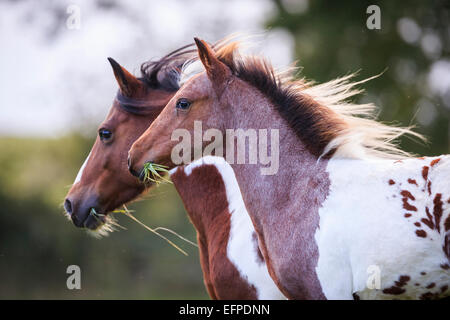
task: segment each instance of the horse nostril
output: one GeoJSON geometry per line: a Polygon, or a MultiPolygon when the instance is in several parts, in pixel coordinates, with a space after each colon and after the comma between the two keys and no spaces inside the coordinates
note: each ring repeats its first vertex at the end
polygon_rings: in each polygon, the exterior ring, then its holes
{"type": "Polygon", "coordinates": [[[65,211],[70,215],[72,214],[72,205],[70,200],[69,199],[65,199],[64,206],[65,211]]]}
{"type": "Polygon", "coordinates": [[[139,178],[140,177],[140,173],[137,172],[130,167],[129,168],[129,172],[134,176],[139,178]]]}
{"type": "Polygon", "coordinates": [[[131,162],[130,155],[128,155],[127,164],[128,162],[128,169],[130,173],[134,176],[139,178],[140,174],[140,173],[135,171],[132,167],[131,162]]]}

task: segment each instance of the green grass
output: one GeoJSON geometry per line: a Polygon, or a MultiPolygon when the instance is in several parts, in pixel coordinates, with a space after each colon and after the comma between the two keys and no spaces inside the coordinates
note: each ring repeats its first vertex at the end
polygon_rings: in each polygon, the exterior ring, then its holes
{"type": "Polygon", "coordinates": [[[163,165],[148,162],[144,164],[144,182],[147,183],[152,182],[157,184],[162,182],[162,181],[171,183],[171,181],[163,177],[160,173],[167,173],[169,172],[168,167],[163,165]]]}

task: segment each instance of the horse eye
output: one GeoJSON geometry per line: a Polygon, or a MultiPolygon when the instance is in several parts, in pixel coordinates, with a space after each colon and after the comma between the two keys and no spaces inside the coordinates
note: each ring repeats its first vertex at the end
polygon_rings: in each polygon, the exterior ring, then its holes
{"type": "Polygon", "coordinates": [[[182,110],[187,110],[191,106],[191,102],[188,100],[184,98],[180,98],[176,103],[176,108],[182,110]]]}
{"type": "Polygon", "coordinates": [[[110,130],[104,129],[100,129],[99,132],[99,136],[101,140],[105,142],[111,139],[112,136],[112,132],[110,130]]]}

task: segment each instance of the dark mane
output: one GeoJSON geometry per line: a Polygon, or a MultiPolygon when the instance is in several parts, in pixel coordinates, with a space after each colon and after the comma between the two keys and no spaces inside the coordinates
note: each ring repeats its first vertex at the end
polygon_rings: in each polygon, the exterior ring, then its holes
{"type": "Polygon", "coordinates": [[[159,88],[168,91],[177,91],[179,88],[179,77],[181,72],[181,68],[185,62],[195,57],[196,51],[193,44],[188,44],[170,53],[156,61],[148,61],[142,64],[140,69],[141,71],[141,79],[149,88],[159,88]]]}
{"type": "MultiPolygon", "coordinates": [[[[158,60],[144,62],[141,66],[141,76],[139,79],[148,87],[154,89],[161,89],[170,92],[176,92],[179,88],[179,78],[183,64],[195,57],[196,50],[193,49],[193,43],[182,47],[170,53],[158,60]]],[[[155,108],[148,100],[138,100],[124,96],[119,90],[117,94],[116,99],[120,108],[129,113],[136,115],[147,115],[154,114],[161,111],[155,108]]]]}
{"type": "Polygon", "coordinates": [[[226,55],[219,56],[219,59],[229,67],[234,75],[253,86],[268,97],[274,104],[276,109],[303,142],[310,152],[317,156],[321,156],[328,144],[342,132],[346,128],[346,124],[330,109],[321,105],[308,95],[301,93],[298,85],[289,84],[289,82],[284,83],[276,73],[271,65],[265,59],[253,56],[244,58],[233,56],[234,50],[226,55]]]}
{"type": "Polygon", "coordinates": [[[164,107],[158,108],[153,105],[146,100],[139,100],[130,98],[123,95],[119,90],[116,95],[116,99],[118,103],[118,107],[125,111],[125,112],[140,116],[153,115],[157,115],[160,111],[164,107]]]}

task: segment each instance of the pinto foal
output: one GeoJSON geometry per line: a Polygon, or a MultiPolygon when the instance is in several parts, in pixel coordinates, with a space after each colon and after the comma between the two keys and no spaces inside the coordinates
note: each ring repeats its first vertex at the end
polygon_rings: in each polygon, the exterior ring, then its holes
{"type": "MultiPolygon", "coordinates": [[[[192,57],[191,50],[181,48],[158,61],[145,64],[141,67],[142,77],[138,79],[113,60],[109,59],[120,89],[106,120],[99,126],[99,134],[91,151],[80,170],[66,198],[64,206],[68,216],[77,227],[85,228],[95,235],[104,235],[113,230],[114,221],[107,214],[124,204],[133,200],[145,191],[145,186],[129,174],[127,166],[127,154],[131,145],[155,119],[168,101],[178,89],[178,77],[181,66],[186,60],[192,57]]],[[[229,243],[230,225],[234,225],[227,209],[227,200],[224,183],[211,166],[196,168],[191,176],[180,171],[172,175],[176,187],[198,234],[201,263],[205,284],[210,297],[214,299],[283,299],[269,275],[264,261],[260,255],[253,227],[245,210],[233,213],[233,219],[239,219],[245,222],[243,229],[233,230],[233,244],[250,264],[251,269],[241,268],[240,263],[229,256],[229,243]]]]}
{"type": "MultiPolygon", "coordinates": [[[[187,80],[144,134],[135,142],[130,150],[131,170],[141,173],[146,163],[156,163],[175,168],[171,153],[177,142],[170,138],[175,129],[187,131],[192,137],[195,129],[195,121],[201,121],[204,129],[215,129],[220,134],[219,138],[228,139],[225,131],[231,129],[279,129],[279,172],[273,175],[261,175],[260,165],[231,163],[247,210],[257,233],[261,250],[272,278],[287,297],[293,299],[435,299],[450,296],[450,187],[448,180],[450,173],[450,156],[415,159],[391,142],[404,133],[414,134],[409,129],[387,126],[366,117],[372,115],[375,106],[354,104],[346,100],[358,92],[347,77],[316,86],[276,72],[267,61],[257,56],[240,56],[232,46],[226,56],[219,55],[204,42],[196,39],[199,57],[206,71],[187,80]]],[[[229,140],[223,142],[222,154],[237,154],[235,148],[229,150],[229,140]]]]}

